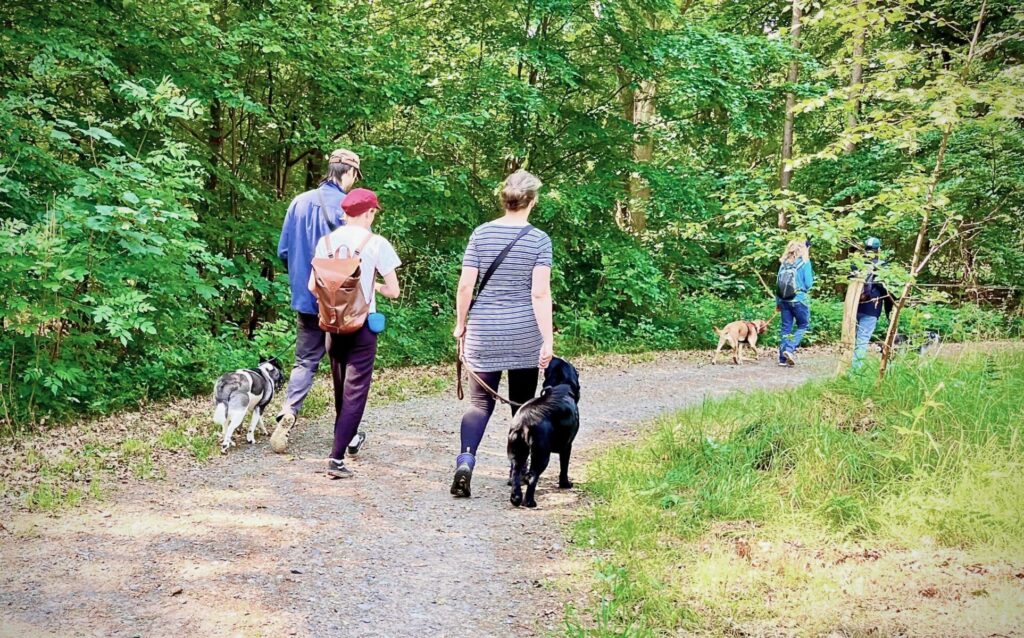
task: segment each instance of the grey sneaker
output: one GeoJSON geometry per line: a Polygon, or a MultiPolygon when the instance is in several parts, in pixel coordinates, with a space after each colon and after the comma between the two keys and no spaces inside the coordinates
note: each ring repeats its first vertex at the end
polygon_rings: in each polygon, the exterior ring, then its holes
{"type": "Polygon", "coordinates": [[[345,467],[343,460],[328,459],[327,474],[331,477],[337,479],[350,478],[354,475],[352,471],[345,467]]]}
{"type": "Polygon", "coordinates": [[[285,413],[279,419],[270,439],[270,444],[272,449],[275,453],[282,454],[286,452],[289,442],[289,434],[296,420],[295,414],[285,413]]]}
{"type": "Polygon", "coordinates": [[[348,454],[355,455],[359,452],[366,439],[366,434],[362,432],[358,432],[349,443],[347,449],[348,454]]]}
{"type": "Polygon", "coordinates": [[[796,359],[795,354],[787,351],[783,353],[783,357],[786,359],[786,365],[791,366],[796,366],[796,359]]]}

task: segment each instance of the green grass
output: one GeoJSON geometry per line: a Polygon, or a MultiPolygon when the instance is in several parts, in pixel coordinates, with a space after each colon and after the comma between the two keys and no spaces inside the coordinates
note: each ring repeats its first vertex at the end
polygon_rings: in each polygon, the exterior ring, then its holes
{"type": "Polygon", "coordinates": [[[90,446],[83,446],[82,452],[73,459],[64,455],[56,460],[47,461],[35,455],[28,456],[32,463],[38,463],[39,482],[32,487],[24,496],[25,505],[35,511],[52,511],[77,505],[87,498],[98,500],[103,497],[102,486],[98,474],[101,470],[103,463],[100,453],[106,451],[90,446]],[[80,480],[83,476],[89,479],[84,481],[80,480]]]}
{"type": "MultiPolygon", "coordinates": [[[[735,556],[718,557],[711,550],[695,551],[703,540],[732,526],[772,531],[763,537],[812,537],[823,543],[877,542],[900,548],[945,547],[1009,554],[1024,546],[1024,481],[1020,480],[1024,451],[1019,426],[1024,417],[1024,351],[1012,350],[951,360],[909,361],[893,370],[882,387],[876,390],[873,373],[819,382],[781,393],[761,393],[704,404],[656,424],[638,445],[613,450],[592,463],[586,487],[595,500],[590,513],[574,527],[575,541],[602,553],[595,580],[602,601],[596,602],[589,622],[568,621],[569,635],[658,635],[683,629],[712,631],[718,621],[706,617],[708,599],[718,616],[752,619],[768,614],[761,592],[753,584],[725,593],[736,582],[723,577],[735,556]],[[684,563],[692,567],[684,575],[678,567],[684,563]]],[[[807,571],[781,569],[771,586],[813,587],[807,571]]]]}
{"type": "MultiPolygon", "coordinates": [[[[20,467],[37,475],[39,479],[21,488],[17,495],[29,509],[36,511],[52,511],[75,506],[88,499],[101,499],[103,482],[111,476],[126,472],[139,479],[161,478],[164,474],[159,462],[159,454],[164,451],[186,454],[202,463],[219,454],[220,429],[210,418],[208,407],[204,402],[196,411],[171,409],[164,413],[157,427],[144,427],[132,431],[130,436],[119,441],[102,444],[86,439],[74,455],[64,454],[49,458],[31,448],[19,462],[20,467]]],[[[381,405],[413,398],[435,395],[451,387],[452,379],[437,368],[378,370],[371,396],[371,405],[381,405]]],[[[333,412],[333,393],[329,374],[318,378],[304,404],[302,417],[309,420],[325,418],[333,412]]],[[[267,428],[272,431],[277,406],[272,406],[265,417],[267,428]]],[[[14,488],[0,482],[0,496],[14,488]]],[[[247,422],[239,429],[244,432],[247,422]]]]}
{"type": "Polygon", "coordinates": [[[173,426],[160,432],[154,442],[154,446],[161,449],[172,451],[185,451],[198,461],[204,461],[210,458],[219,448],[218,438],[219,434],[219,428],[209,420],[207,415],[193,415],[179,421],[175,415],[171,415],[173,426]]]}

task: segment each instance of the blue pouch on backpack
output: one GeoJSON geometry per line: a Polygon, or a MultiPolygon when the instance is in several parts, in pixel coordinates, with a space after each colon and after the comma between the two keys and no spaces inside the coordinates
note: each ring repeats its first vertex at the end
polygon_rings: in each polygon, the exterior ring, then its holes
{"type": "Polygon", "coordinates": [[[386,326],[386,319],[384,314],[377,312],[373,312],[368,315],[367,322],[368,327],[373,334],[378,334],[384,331],[386,326]]]}

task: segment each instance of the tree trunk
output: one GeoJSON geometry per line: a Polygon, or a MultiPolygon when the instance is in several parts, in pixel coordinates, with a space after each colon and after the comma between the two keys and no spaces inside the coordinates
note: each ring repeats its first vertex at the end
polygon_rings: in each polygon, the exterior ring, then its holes
{"type": "Polygon", "coordinates": [[[317,182],[318,175],[316,169],[317,161],[314,153],[310,153],[306,156],[305,163],[305,186],[304,190],[309,190],[313,189],[317,182]]]}
{"type": "Polygon", "coordinates": [[[919,265],[921,258],[930,220],[930,212],[929,208],[933,200],[946,150],[953,125],[948,125],[944,131],[937,157],[923,207],[923,214],[912,258],[909,276],[901,291],[899,298],[895,301],[889,317],[889,322],[883,347],[878,380],[879,384],[884,379],[892,353],[892,348],[898,329],[900,315],[909,297],[913,285],[920,270],[919,265]]]}
{"type": "MultiPolygon", "coordinates": [[[[635,114],[635,92],[632,86],[631,79],[623,68],[617,66],[616,71],[620,88],[619,97],[622,117],[628,124],[630,129],[633,130],[635,114]]],[[[630,214],[631,204],[629,196],[631,188],[632,179],[631,175],[626,175],[622,186],[625,197],[617,202],[616,220],[621,226],[630,227],[630,214]]]]}
{"type": "MultiPolygon", "coordinates": [[[[862,88],[861,84],[863,75],[863,60],[866,32],[866,28],[862,27],[854,35],[852,68],[851,69],[849,111],[847,117],[847,128],[851,130],[857,126],[859,120],[860,98],[862,88]]],[[[848,141],[844,147],[845,153],[850,154],[856,149],[856,142],[848,141]]],[[[864,4],[863,0],[858,0],[856,7],[856,13],[858,20],[863,13],[864,4]]]]}
{"type": "MultiPolygon", "coordinates": [[[[785,115],[780,172],[780,190],[787,190],[790,186],[793,170],[791,164],[793,148],[794,130],[794,111],[796,96],[792,91],[786,94],[785,115]]],[[[794,50],[798,50],[800,46],[800,34],[802,11],[800,0],[792,0],[791,46],[794,50]]],[[[794,84],[798,78],[799,66],[798,61],[794,59],[790,64],[787,80],[790,85],[794,84]]],[[[787,228],[788,222],[785,210],[779,210],[778,225],[781,229],[787,228]]]]}
{"type": "MultiPolygon", "coordinates": [[[[928,260],[922,261],[923,250],[927,240],[928,225],[930,220],[930,206],[933,201],[949,140],[953,130],[953,124],[951,123],[944,128],[931,178],[926,194],[923,210],[923,215],[916,241],[910,269],[910,275],[892,309],[889,326],[886,333],[879,373],[878,383],[880,384],[884,378],[891,356],[893,343],[898,329],[899,316],[906,303],[914,282],[928,260]]],[[[966,84],[970,67],[975,56],[985,16],[987,0],[982,0],[979,15],[961,75],[963,84],[966,84]]]]}
{"type": "Polygon", "coordinates": [[[221,102],[218,98],[214,98],[211,102],[210,107],[210,127],[208,135],[208,142],[210,150],[210,162],[211,168],[209,172],[206,184],[206,190],[212,192],[216,190],[218,185],[217,169],[220,157],[223,150],[224,136],[222,120],[222,106],[221,102]]]}
{"type": "MultiPolygon", "coordinates": [[[[640,130],[636,133],[632,153],[634,162],[641,164],[649,163],[653,155],[653,141],[650,130],[655,111],[654,101],[656,90],[656,86],[653,80],[642,80],[638,89],[633,96],[633,124],[640,130]]],[[[638,233],[645,230],[647,221],[647,210],[651,194],[651,189],[645,178],[641,177],[639,173],[632,172],[629,182],[629,212],[628,219],[631,230],[638,233]]]]}

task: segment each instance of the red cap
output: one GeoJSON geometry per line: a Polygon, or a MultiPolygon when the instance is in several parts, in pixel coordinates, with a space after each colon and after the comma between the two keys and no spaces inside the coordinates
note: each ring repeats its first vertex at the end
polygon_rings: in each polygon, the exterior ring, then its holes
{"type": "Polygon", "coordinates": [[[372,190],[361,188],[356,188],[346,195],[340,204],[346,215],[354,217],[362,215],[372,209],[381,209],[376,195],[372,190]]]}

